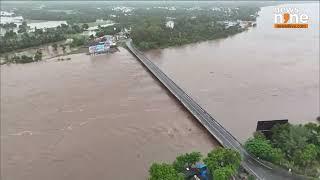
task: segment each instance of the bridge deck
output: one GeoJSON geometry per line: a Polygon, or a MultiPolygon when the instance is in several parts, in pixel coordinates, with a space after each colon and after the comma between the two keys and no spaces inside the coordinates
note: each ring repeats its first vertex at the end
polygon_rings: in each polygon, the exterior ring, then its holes
{"type": "Polygon", "coordinates": [[[195,118],[199,121],[222,146],[228,148],[236,150],[240,153],[243,159],[241,166],[251,173],[258,179],[282,180],[291,179],[303,179],[299,177],[287,172],[286,170],[278,168],[273,168],[266,165],[262,162],[251,156],[243,147],[240,142],[208,113],[201,107],[189,96],[177,85],[165,74],[153,63],[147,58],[138,50],[133,46],[130,39],[126,44],[128,48],[135,57],[160,81],[177,99],[195,118]]]}

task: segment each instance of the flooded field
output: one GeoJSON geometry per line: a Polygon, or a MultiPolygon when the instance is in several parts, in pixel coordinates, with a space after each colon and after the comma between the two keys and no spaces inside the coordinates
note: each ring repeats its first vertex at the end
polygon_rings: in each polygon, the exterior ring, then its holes
{"type": "Polygon", "coordinates": [[[1,66],[1,174],[3,180],[35,180],[39,179],[52,180],[68,180],[75,179],[79,180],[98,179],[146,179],[148,168],[153,161],[172,161],[177,154],[193,151],[207,152],[218,144],[206,132],[167,92],[126,50],[121,48],[119,52],[107,56],[103,55],[94,57],[81,54],[70,55],[71,61],[58,62],[54,60],[20,65],[1,66]]]}
{"type": "Polygon", "coordinates": [[[257,20],[257,27],[229,38],[161,50],[153,50],[148,52],[148,57],[152,60],[171,78],[239,139],[243,141],[252,135],[255,130],[257,121],[262,120],[289,119],[289,122],[298,123],[316,122],[316,118],[319,114],[319,24],[317,20],[319,16],[319,4],[312,4],[282,5],[278,7],[295,7],[305,10],[310,18],[310,27],[306,29],[273,29],[273,12],[275,7],[263,7],[257,20]]]}

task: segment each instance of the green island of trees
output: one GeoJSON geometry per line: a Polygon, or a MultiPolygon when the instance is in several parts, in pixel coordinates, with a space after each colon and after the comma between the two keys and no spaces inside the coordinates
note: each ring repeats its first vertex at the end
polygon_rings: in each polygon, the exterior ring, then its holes
{"type": "Polygon", "coordinates": [[[202,10],[189,12],[188,10],[177,10],[173,12],[156,10],[152,12],[145,12],[143,11],[138,13],[139,19],[134,17],[122,17],[122,21],[127,22],[123,24],[132,28],[130,35],[135,45],[140,49],[144,50],[158,48],[165,48],[171,46],[177,46],[190,43],[227,37],[236,34],[245,30],[246,28],[241,27],[238,21],[250,21],[252,22],[256,20],[255,14],[261,9],[255,6],[231,8],[229,13],[222,11],[214,11],[206,9],[202,10]],[[233,25],[225,25],[230,23],[233,25]]]}
{"type": "Polygon", "coordinates": [[[283,125],[278,125],[272,128],[272,135],[270,139],[268,139],[262,134],[258,132],[255,133],[253,138],[250,138],[245,144],[245,148],[251,153],[257,157],[281,166],[291,170],[291,171],[296,173],[318,178],[320,175],[320,126],[314,123],[310,123],[303,125],[295,125],[287,123],[283,125]]]}
{"type": "Polygon", "coordinates": [[[195,42],[215,39],[220,38],[224,38],[229,36],[243,31],[243,29],[238,25],[227,28],[222,24],[215,22],[209,17],[205,16],[197,19],[193,19],[182,17],[174,20],[174,28],[170,28],[166,27],[165,19],[161,19],[156,17],[147,18],[141,23],[134,25],[130,34],[134,44],[139,48],[143,50],[158,48],[165,48],[171,46],[176,46],[195,42]]]}
{"type": "Polygon", "coordinates": [[[216,180],[226,180],[236,175],[240,166],[241,161],[241,157],[239,152],[229,149],[218,147],[207,154],[207,157],[201,158],[203,157],[200,152],[195,152],[183,154],[177,157],[175,161],[171,164],[163,163],[153,163],[149,170],[149,180],[181,180],[186,179],[185,171],[188,166],[189,168],[202,160],[206,164],[209,171],[209,176],[216,180]]]}

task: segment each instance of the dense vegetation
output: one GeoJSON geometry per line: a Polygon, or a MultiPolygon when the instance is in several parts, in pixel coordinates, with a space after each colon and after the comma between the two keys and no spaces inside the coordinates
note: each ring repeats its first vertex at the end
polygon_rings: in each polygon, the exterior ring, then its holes
{"type": "Polygon", "coordinates": [[[247,150],[256,156],[260,158],[285,167],[297,173],[304,174],[315,177],[319,177],[320,163],[320,126],[313,123],[309,123],[305,125],[296,125],[288,124],[276,126],[272,129],[272,135],[271,139],[267,139],[264,135],[260,133],[256,133],[253,138],[249,139],[246,143],[245,146],[247,150]]]}
{"type": "Polygon", "coordinates": [[[12,10],[17,15],[22,15],[25,19],[44,20],[65,20],[70,25],[62,25],[57,28],[49,28],[45,30],[36,29],[34,32],[28,33],[28,27],[25,23],[19,26],[17,34],[9,28],[15,28],[13,24],[6,24],[2,25],[7,31],[6,35],[0,38],[1,44],[0,53],[7,52],[23,48],[35,46],[42,44],[55,42],[66,39],[66,35],[78,33],[90,27],[86,23],[91,23],[99,19],[109,20],[113,21],[116,25],[112,27],[99,27],[97,31],[97,35],[114,34],[125,28],[132,29],[131,36],[135,44],[141,49],[158,48],[195,42],[200,41],[226,37],[244,30],[238,26],[226,27],[220,21],[234,21],[239,20],[250,21],[254,21],[257,12],[262,4],[258,3],[242,2],[237,3],[207,2],[196,3],[188,2],[137,2],[133,3],[129,2],[124,3],[110,2],[94,2],[90,3],[86,2],[64,2],[63,4],[56,2],[32,2],[24,3],[4,2],[2,10],[12,10]],[[168,20],[174,20],[174,27],[170,28],[166,27],[168,20]]]}
{"type": "MultiPolygon", "coordinates": [[[[23,24],[19,26],[19,28],[18,33],[14,32],[13,30],[7,31],[3,37],[0,37],[1,46],[0,47],[0,53],[8,52],[20,49],[32,47],[41,45],[47,43],[51,43],[59,41],[64,40],[71,34],[76,34],[81,32],[85,29],[82,29],[84,28],[77,25],[70,25],[62,24],[56,28],[47,28],[46,30],[40,29],[36,29],[32,32],[26,32],[26,29],[28,29],[27,25],[24,22],[23,24]]],[[[76,42],[79,44],[79,41],[76,42]]]]}
{"type": "MultiPolygon", "coordinates": [[[[86,23],[93,22],[97,19],[113,20],[119,23],[119,20],[129,18],[128,13],[132,16],[138,16],[149,13],[146,8],[148,8],[154,12],[162,15],[165,13],[169,16],[176,14],[196,14],[196,11],[184,11],[188,8],[198,7],[206,10],[216,7],[228,7],[232,8],[241,7],[245,11],[240,11],[239,14],[241,16],[247,12],[246,7],[255,7],[266,6],[270,4],[275,4],[275,2],[239,2],[235,3],[215,2],[198,2],[160,1],[144,1],[132,2],[128,1],[124,2],[108,1],[109,2],[97,1],[86,2],[84,1],[78,1],[74,2],[70,1],[59,2],[55,1],[45,1],[15,2],[5,1],[0,4],[2,5],[1,9],[4,10],[9,11],[14,9],[14,14],[23,16],[25,19],[42,20],[61,20],[66,21],[69,23],[86,23]],[[114,9],[114,7],[132,7],[133,11],[124,13],[118,9],[114,9]],[[176,7],[176,11],[169,11],[165,9],[155,8],[157,7],[176,7]],[[116,16],[109,16],[114,15],[116,16]]],[[[219,13],[220,18],[224,18],[223,14],[219,13]]]]}
{"type": "Polygon", "coordinates": [[[255,14],[259,11],[259,7],[255,6],[250,6],[248,7],[242,6],[232,8],[228,7],[224,8],[219,8],[219,10],[214,10],[203,7],[201,10],[177,9],[173,11],[163,9],[158,9],[135,11],[135,14],[131,16],[120,16],[115,19],[123,24],[123,26],[132,28],[130,35],[134,43],[138,48],[143,49],[161,48],[207,40],[222,38],[238,33],[245,30],[238,25],[226,27],[223,21],[234,21],[238,20],[247,21],[255,21],[255,14]],[[167,24],[170,21],[174,22],[173,27],[168,27],[167,24]]]}
{"type": "Polygon", "coordinates": [[[124,28],[126,28],[122,25],[120,24],[116,24],[112,26],[102,27],[99,25],[97,30],[96,31],[96,36],[100,37],[104,35],[114,35],[118,33],[124,28]]]}
{"type": "Polygon", "coordinates": [[[0,28],[9,29],[15,28],[18,26],[14,23],[7,23],[5,24],[0,24],[0,28]]]}
{"type": "Polygon", "coordinates": [[[154,17],[152,18],[143,19],[145,21],[132,27],[131,36],[134,43],[138,48],[143,49],[162,48],[170,46],[180,45],[194,42],[214,39],[227,37],[227,36],[235,34],[243,30],[238,26],[234,26],[227,29],[222,24],[218,24],[214,22],[208,17],[193,19],[184,18],[178,19],[174,19],[175,27],[171,29],[165,26],[165,20],[154,17]]]}
{"type": "MultiPolygon", "coordinates": [[[[217,148],[208,153],[208,155],[202,160],[207,166],[211,176],[216,180],[226,180],[235,175],[240,167],[241,158],[240,154],[236,151],[229,149],[217,148]]],[[[201,153],[197,152],[191,152],[193,153],[188,153],[178,156],[175,161],[171,164],[161,163],[162,164],[157,163],[153,163],[149,170],[150,175],[149,180],[180,180],[185,179],[184,173],[186,168],[190,167],[196,163],[201,161],[202,157],[201,153]]]]}

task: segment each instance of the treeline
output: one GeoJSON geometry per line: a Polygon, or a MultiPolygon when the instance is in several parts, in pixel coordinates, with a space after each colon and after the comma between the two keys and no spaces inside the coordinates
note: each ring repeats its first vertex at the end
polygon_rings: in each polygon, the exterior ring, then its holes
{"type": "Polygon", "coordinates": [[[25,24],[25,26],[19,26],[19,28],[18,33],[14,32],[13,30],[7,31],[3,37],[0,37],[1,46],[0,47],[0,53],[8,52],[20,49],[27,48],[35,46],[38,46],[43,44],[56,42],[67,39],[67,35],[80,33],[81,32],[86,28],[88,28],[88,25],[84,25],[80,26],[76,25],[70,25],[62,24],[56,28],[48,28],[44,30],[42,29],[36,29],[32,32],[27,32],[28,28],[25,24]]]}
{"type": "Polygon", "coordinates": [[[0,24],[0,28],[9,29],[15,28],[18,26],[16,24],[11,22],[11,23],[0,24]]]}
{"type": "Polygon", "coordinates": [[[217,180],[226,180],[238,174],[239,166],[240,168],[241,158],[239,152],[229,149],[225,149],[220,147],[215,149],[208,153],[206,157],[203,158],[202,154],[200,152],[196,152],[188,153],[178,156],[175,161],[171,164],[163,163],[153,163],[149,170],[149,180],[180,180],[189,179],[193,178],[193,175],[187,172],[187,168],[190,170],[195,168],[195,164],[203,161],[208,169],[206,177],[217,180]]]}
{"type": "Polygon", "coordinates": [[[180,45],[190,43],[201,41],[227,37],[245,30],[238,25],[227,26],[222,22],[225,21],[234,22],[238,20],[245,21],[255,21],[258,12],[260,8],[256,6],[242,7],[238,7],[230,8],[226,7],[213,10],[212,9],[194,10],[178,9],[174,11],[160,9],[156,9],[148,11],[135,11],[134,16],[120,16],[114,19],[117,22],[122,22],[124,25],[132,27],[131,36],[135,45],[141,49],[162,48],[170,46],[180,45]],[[173,27],[165,26],[170,20],[174,23],[173,27]]]}
{"type": "Polygon", "coordinates": [[[166,26],[166,19],[162,19],[155,17],[146,18],[143,22],[137,24],[132,27],[131,36],[135,45],[141,49],[164,48],[169,46],[173,46],[196,42],[200,41],[209,40],[226,37],[238,33],[244,30],[238,25],[227,28],[225,28],[225,25],[217,22],[214,18],[207,16],[202,16],[195,18],[182,17],[174,19],[174,27],[172,28],[166,26]]]}
{"type": "Polygon", "coordinates": [[[255,8],[269,4],[273,4],[275,3],[243,2],[230,3],[220,2],[196,2],[198,3],[190,2],[148,2],[147,1],[141,2],[108,2],[108,3],[96,1],[94,2],[53,2],[55,3],[45,2],[37,3],[39,2],[17,3],[3,3],[3,8],[9,10],[16,7],[15,13],[22,16],[26,19],[45,20],[64,20],[70,23],[84,23],[93,22],[97,19],[105,18],[103,19],[115,20],[110,18],[110,15],[125,16],[129,14],[133,16],[137,15],[138,16],[151,12],[155,12],[161,16],[165,14],[168,16],[177,16],[183,14],[193,14],[197,15],[200,11],[202,13],[206,11],[213,13],[218,17],[225,18],[230,18],[226,12],[230,13],[228,8],[231,8],[231,14],[241,18],[242,17],[249,18],[248,14],[253,14],[256,12],[255,8]],[[123,7],[123,6],[135,8],[129,13],[113,10],[114,7],[123,7]],[[176,10],[170,11],[167,9],[157,9],[157,7],[175,7],[176,10]],[[188,11],[185,9],[198,7],[202,10],[196,10],[188,11]],[[218,7],[222,9],[222,11],[214,11],[210,10],[214,7],[218,7]]]}
{"type": "Polygon", "coordinates": [[[245,145],[246,148],[249,152],[262,159],[282,166],[292,170],[294,172],[314,177],[320,177],[320,126],[313,123],[309,123],[304,125],[297,125],[287,124],[276,126],[272,129],[272,135],[270,139],[267,139],[263,134],[259,133],[255,133],[254,137],[248,140],[245,145]]]}

